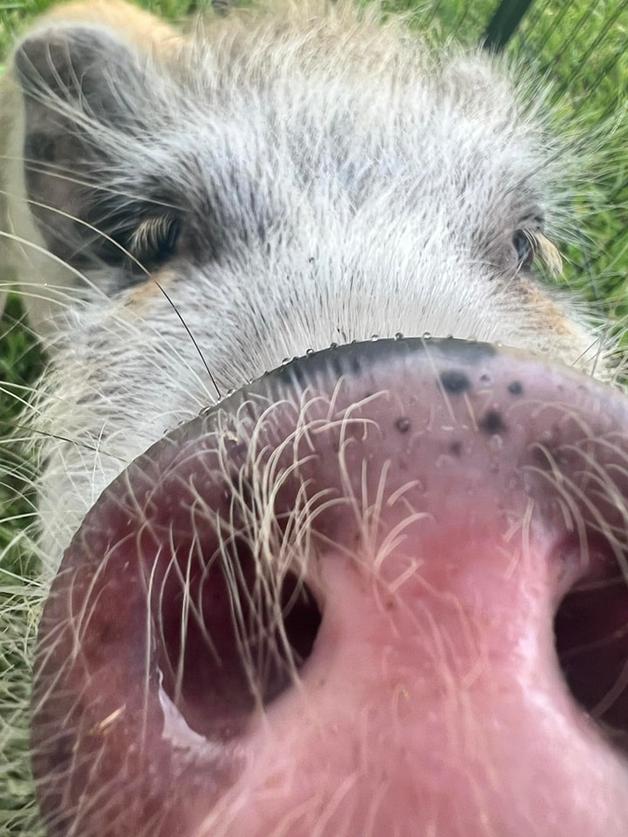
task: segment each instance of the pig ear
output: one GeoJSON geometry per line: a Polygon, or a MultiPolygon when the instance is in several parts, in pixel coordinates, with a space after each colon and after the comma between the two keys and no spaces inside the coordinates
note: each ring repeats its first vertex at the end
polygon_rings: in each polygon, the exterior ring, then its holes
{"type": "Polygon", "coordinates": [[[24,186],[32,215],[48,249],[73,267],[82,270],[104,262],[120,261],[124,256],[107,238],[122,238],[120,214],[121,205],[128,212],[129,199],[118,196],[118,206],[112,192],[102,189],[102,172],[110,172],[115,151],[130,141],[137,130],[145,95],[147,73],[137,52],[111,31],[93,26],[53,24],[33,33],[23,41],[14,54],[14,75],[23,94],[24,112],[23,153],[24,186]],[[88,225],[97,227],[104,235],[94,232],[88,225]]]}

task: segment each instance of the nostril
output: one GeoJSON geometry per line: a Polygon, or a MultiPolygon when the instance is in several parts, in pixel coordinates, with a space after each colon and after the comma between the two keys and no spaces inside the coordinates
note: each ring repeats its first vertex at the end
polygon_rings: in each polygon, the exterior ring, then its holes
{"type": "MultiPolygon", "coordinates": [[[[179,572],[171,570],[154,595],[152,607],[152,629],[155,635],[156,664],[162,675],[162,688],[192,730],[210,739],[225,741],[241,733],[251,713],[257,708],[263,708],[292,686],[299,670],[310,656],[321,622],[321,612],[315,597],[305,581],[295,572],[286,572],[281,580],[263,576],[249,545],[242,543],[230,550],[229,558],[210,556],[179,572]]],[[[191,550],[176,550],[190,556],[191,550]]]]}
{"type": "Polygon", "coordinates": [[[628,584],[625,576],[614,562],[606,560],[606,569],[598,569],[578,582],[562,601],[556,614],[554,624],[556,647],[561,668],[570,691],[580,706],[593,718],[605,735],[621,750],[628,752],[628,584]]]}

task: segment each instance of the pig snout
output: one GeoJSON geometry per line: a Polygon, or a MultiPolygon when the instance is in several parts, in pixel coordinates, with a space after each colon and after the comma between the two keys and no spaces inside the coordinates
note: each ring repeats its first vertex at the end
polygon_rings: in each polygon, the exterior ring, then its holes
{"type": "Polygon", "coordinates": [[[41,807],[50,834],[103,835],[433,835],[437,837],[624,837],[628,830],[628,694],[625,689],[627,586],[628,409],[625,397],[575,372],[492,346],[456,340],[396,339],[337,347],[296,360],[261,378],[161,440],[120,475],[95,504],[68,549],[49,595],[40,629],[33,706],[34,765],[41,807]]]}

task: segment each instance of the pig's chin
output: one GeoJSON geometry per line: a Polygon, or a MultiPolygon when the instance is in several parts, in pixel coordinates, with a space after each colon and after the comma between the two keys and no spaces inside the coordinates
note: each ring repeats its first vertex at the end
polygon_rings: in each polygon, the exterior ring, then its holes
{"type": "Polygon", "coordinates": [[[628,411],[625,398],[578,375],[521,355],[458,341],[391,340],[349,346],[312,355],[265,376],[158,443],[126,470],[101,496],[71,543],[50,593],[40,629],[33,708],[33,755],[42,812],[50,835],[260,835],[423,835],[433,837],[624,837],[628,832],[628,602],[627,583],[628,411]]]}

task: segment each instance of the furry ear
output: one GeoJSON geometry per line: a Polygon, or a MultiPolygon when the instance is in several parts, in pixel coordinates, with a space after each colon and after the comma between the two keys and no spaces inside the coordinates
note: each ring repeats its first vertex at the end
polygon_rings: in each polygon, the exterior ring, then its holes
{"type": "MultiPolygon", "coordinates": [[[[79,0],[54,6],[16,49],[5,76],[0,80],[0,283],[16,282],[23,296],[32,326],[43,335],[76,292],[88,289],[83,274],[91,265],[111,267],[122,258],[121,250],[107,241],[107,236],[124,244],[125,228],[136,228],[137,202],[102,188],[105,171],[110,183],[117,168],[110,161],[121,158],[120,151],[134,147],[140,155],[145,145],[135,142],[143,112],[149,108],[149,87],[154,87],[154,77],[146,70],[149,55],[165,59],[179,52],[184,40],[170,25],[124,0],[79,0]],[[103,231],[101,236],[90,230],[90,225],[103,231]]],[[[106,291],[125,286],[132,277],[110,269],[99,274],[98,289],[106,291]]]]}
{"type": "Polygon", "coordinates": [[[131,141],[138,125],[140,112],[146,101],[147,76],[139,54],[112,32],[92,26],[54,24],[32,34],[17,48],[14,57],[14,75],[23,96],[23,181],[27,200],[47,250],[76,269],[85,270],[116,258],[106,235],[115,239],[118,208],[112,195],[98,188],[98,175],[111,167],[116,144],[131,141]],[[89,227],[98,227],[105,235],[99,235],[89,227]]]}

